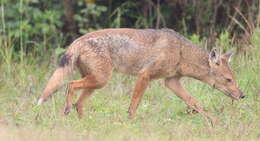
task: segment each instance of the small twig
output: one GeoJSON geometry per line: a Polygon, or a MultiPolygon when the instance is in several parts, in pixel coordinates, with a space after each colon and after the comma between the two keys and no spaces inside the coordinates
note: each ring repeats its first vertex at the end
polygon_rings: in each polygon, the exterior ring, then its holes
{"type": "Polygon", "coordinates": [[[160,0],[157,0],[157,8],[156,6],[157,12],[157,16],[156,25],[156,29],[158,29],[160,25],[160,15],[161,17],[160,8],[160,0]]]}

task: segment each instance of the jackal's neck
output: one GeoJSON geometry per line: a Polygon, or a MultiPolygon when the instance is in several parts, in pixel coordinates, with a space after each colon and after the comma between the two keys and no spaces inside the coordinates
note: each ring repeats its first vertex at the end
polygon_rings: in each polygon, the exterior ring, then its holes
{"type": "Polygon", "coordinates": [[[181,70],[180,70],[182,75],[192,77],[196,79],[202,80],[205,75],[208,75],[210,68],[209,69],[208,59],[209,53],[204,49],[190,42],[188,43],[184,43],[186,44],[182,45],[181,52],[181,57],[180,62],[181,66],[181,70]]]}

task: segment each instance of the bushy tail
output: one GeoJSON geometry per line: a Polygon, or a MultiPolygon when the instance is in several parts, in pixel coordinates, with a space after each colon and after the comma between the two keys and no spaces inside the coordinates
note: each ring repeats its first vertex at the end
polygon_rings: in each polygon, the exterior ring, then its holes
{"type": "Polygon", "coordinates": [[[58,68],[55,71],[51,77],[48,81],[48,82],[41,95],[38,102],[38,105],[42,104],[47,98],[53,94],[65,83],[65,79],[69,77],[72,73],[78,57],[78,52],[73,49],[69,48],[69,49],[66,53],[62,58],[58,68]]]}

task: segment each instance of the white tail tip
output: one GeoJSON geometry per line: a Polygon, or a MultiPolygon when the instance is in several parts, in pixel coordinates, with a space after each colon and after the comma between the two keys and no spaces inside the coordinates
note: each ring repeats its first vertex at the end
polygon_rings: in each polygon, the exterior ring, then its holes
{"type": "Polygon", "coordinates": [[[43,99],[41,97],[38,101],[37,105],[39,106],[40,105],[43,103],[43,99]]]}

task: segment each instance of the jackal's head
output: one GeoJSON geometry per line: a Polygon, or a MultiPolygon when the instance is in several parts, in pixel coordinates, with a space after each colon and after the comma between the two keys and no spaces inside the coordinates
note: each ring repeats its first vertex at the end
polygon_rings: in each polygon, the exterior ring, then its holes
{"type": "Polygon", "coordinates": [[[214,49],[210,52],[209,57],[209,63],[210,71],[208,79],[208,81],[213,87],[218,89],[223,92],[228,96],[235,100],[239,100],[237,99],[242,98],[246,97],[244,95],[239,88],[231,69],[229,65],[229,63],[231,59],[231,56],[235,53],[232,51],[228,52],[222,55],[219,54],[216,49],[214,49]]]}

